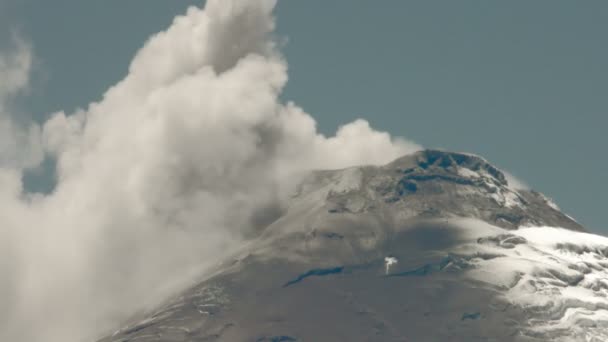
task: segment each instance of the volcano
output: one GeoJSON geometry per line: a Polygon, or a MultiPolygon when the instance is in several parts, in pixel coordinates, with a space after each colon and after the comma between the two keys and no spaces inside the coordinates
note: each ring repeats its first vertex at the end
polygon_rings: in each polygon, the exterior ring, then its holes
{"type": "Polygon", "coordinates": [[[398,159],[384,166],[362,166],[339,170],[311,172],[299,185],[280,217],[264,227],[239,250],[185,290],[152,311],[136,317],[100,342],[153,341],[248,341],[259,342],[306,341],[608,341],[608,239],[590,233],[543,194],[519,186],[502,171],[476,155],[432,150],[424,150],[398,159]]]}

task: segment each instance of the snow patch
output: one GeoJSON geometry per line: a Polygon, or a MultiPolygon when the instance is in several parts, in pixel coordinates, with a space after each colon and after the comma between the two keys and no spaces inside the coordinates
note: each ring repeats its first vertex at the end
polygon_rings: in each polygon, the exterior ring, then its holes
{"type": "Polygon", "coordinates": [[[481,177],[480,174],[467,168],[461,167],[460,166],[457,170],[458,174],[463,177],[468,178],[479,178],[481,177]]]}
{"type": "Polygon", "coordinates": [[[608,238],[601,236],[552,227],[531,227],[510,231],[472,220],[462,220],[459,225],[462,229],[463,235],[471,241],[455,248],[459,255],[478,255],[482,253],[501,253],[504,257],[486,259],[482,258],[471,258],[467,260],[471,266],[466,273],[468,277],[504,290],[504,299],[513,304],[524,308],[529,312],[539,312],[539,317],[534,319],[527,328],[530,333],[551,335],[558,332],[556,341],[590,340],[605,341],[608,337],[608,254],[608,238]],[[518,244],[501,243],[519,237],[518,244]]]}
{"type": "Polygon", "coordinates": [[[385,260],[385,271],[386,275],[388,275],[390,270],[390,266],[394,264],[398,263],[398,259],[394,257],[390,256],[386,256],[384,260],[385,260]]]}

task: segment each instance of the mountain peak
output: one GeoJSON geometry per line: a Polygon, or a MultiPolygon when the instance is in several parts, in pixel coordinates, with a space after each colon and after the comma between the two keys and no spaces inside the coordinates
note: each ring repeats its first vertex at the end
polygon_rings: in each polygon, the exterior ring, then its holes
{"type": "Polygon", "coordinates": [[[473,177],[482,175],[491,177],[498,185],[507,186],[508,182],[504,173],[481,157],[471,154],[429,149],[416,152],[413,154],[404,156],[395,160],[386,166],[394,168],[402,169],[404,173],[418,171],[424,173],[435,173],[450,174],[459,178],[469,179],[473,177]]]}
{"type": "Polygon", "coordinates": [[[310,196],[320,199],[330,213],[367,213],[403,217],[470,218],[479,219],[502,228],[513,229],[530,226],[555,226],[584,232],[583,227],[559,209],[549,198],[536,191],[518,188],[515,184],[510,183],[505,173],[482,158],[476,155],[435,150],[423,150],[397,159],[383,166],[365,166],[332,171],[318,171],[304,181],[294,199],[310,196]]]}

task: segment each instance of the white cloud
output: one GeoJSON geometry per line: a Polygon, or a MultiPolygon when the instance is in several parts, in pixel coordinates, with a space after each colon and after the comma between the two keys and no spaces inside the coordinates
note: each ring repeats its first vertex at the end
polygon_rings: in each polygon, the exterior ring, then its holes
{"type": "MultiPolygon", "coordinates": [[[[22,196],[19,168],[6,168],[0,174],[0,289],[0,302],[7,303],[0,315],[0,340],[81,341],[113,327],[135,311],[154,304],[163,296],[185,284],[184,280],[217,261],[224,252],[237,245],[254,227],[260,215],[279,202],[304,170],[384,163],[420,148],[415,144],[372,130],[364,119],[343,126],[333,138],[317,134],[314,119],[294,104],[281,104],[278,97],[287,80],[287,66],[273,39],[274,19],[272,15],[275,0],[208,0],[204,9],[190,8],[186,14],[175,19],[170,28],[150,38],[134,58],[126,77],[106,92],[101,101],[73,114],[56,113],[44,125],[41,137],[32,132],[31,142],[42,141],[38,147],[57,159],[58,184],[52,194],[44,196],[22,196]]],[[[28,84],[15,75],[13,85],[4,87],[7,98],[28,84]]],[[[0,148],[19,145],[19,138],[8,135],[0,148]]],[[[19,70],[21,63],[6,69],[19,70]]]]}
{"type": "Polygon", "coordinates": [[[13,44],[11,53],[2,55],[0,55],[0,74],[2,81],[0,84],[0,98],[1,104],[8,97],[12,96],[26,88],[29,82],[29,77],[32,64],[32,51],[30,46],[17,35],[14,35],[12,42],[13,44]]]}
{"type": "Polygon", "coordinates": [[[13,47],[9,54],[0,54],[0,167],[7,168],[7,167],[19,169],[36,166],[41,162],[43,154],[40,144],[40,129],[38,125],[22,122],[13,114],[10,101],[13,97],[27,88],[32,64],[32,52],[30,46],[16,34],[13,38],[13,47]]]}

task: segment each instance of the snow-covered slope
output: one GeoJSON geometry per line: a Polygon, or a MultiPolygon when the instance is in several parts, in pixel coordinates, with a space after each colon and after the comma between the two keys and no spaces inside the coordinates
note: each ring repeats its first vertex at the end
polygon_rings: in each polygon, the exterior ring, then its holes
{"type": "Polygon", "coordinates": [[[523,308],[529,313],[529,318],[523,326],[522,333],[543,339],[561,341],[608,341],[608,238],[586,233],[551,227],[529,227],[507,232],[500,228],[472,220],[462,220],[457,226],[467,240],[449,251],[451,261],[444,268],[455,267],[462,271],[466,278],[479,281],[482,285],[496,290],[497,297],[503,299],[505,303],[523,308]]]}
{"type": "Polygon", "coordinates": [[[287,204],[285,213],[267,227],[232,257],[216,267],[212,274],[193,282],[193,286],[151,313],[137,318],[102,341],[490,341],[604,341],[608,339],[608,239],[590,234],[543,195],[511,184],[502,172],[480,157],[439,151],[423,151],[399,159],[383,167],[357,167],[344,170],[315,172],[305,179],[287,204]]]}

